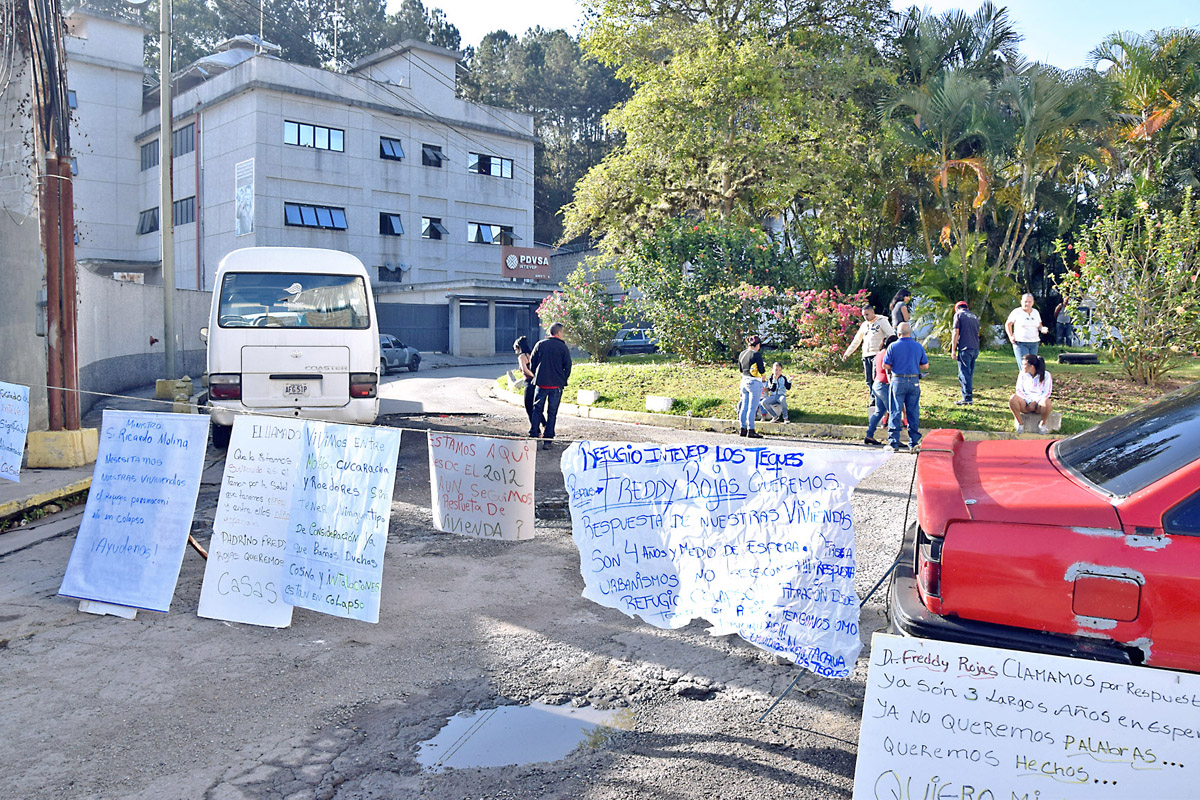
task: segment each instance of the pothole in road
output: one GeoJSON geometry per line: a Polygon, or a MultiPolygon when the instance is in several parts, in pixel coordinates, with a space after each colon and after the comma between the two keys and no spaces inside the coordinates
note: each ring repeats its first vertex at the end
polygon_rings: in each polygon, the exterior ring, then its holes
{"type": "Polygon", "coordinates": [[[555,706],[535,702],[529,705],[507,706],[476,712],[462,712],[449,719],[447,724],[435,737],[420,744],[417,760],[428,771],[439,772],[449,768],[496,767],[555,761],[563,758],[581,744],[598,747],[618,730],[629,730],[634,722],[629,709],[603,710],[589,707],[555,706]]]}

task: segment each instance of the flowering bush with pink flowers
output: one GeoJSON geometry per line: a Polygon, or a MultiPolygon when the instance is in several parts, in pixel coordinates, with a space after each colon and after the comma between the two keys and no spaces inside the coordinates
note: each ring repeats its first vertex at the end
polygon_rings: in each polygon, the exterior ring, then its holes
{"type": "Polygon", "coordinates": [[[563,336],[566,342],[587,352],[593,361],[607,361],[611,341],[624,323],[627,310],[624,301],[614,299],[604,284],[594,279],[587,270],[579,268],[569,276],[562,291],[557,291],[547,296],[537,310],[542,328],[547,331],[554,322],[561,322],[564,326],[563,336]]]}
{"type": "Polygon", "coordinates": [[[861,307],[867,301],[868,293],[864,290],[848,295],[835,290],[786,291],[777,307],[770,312],[774,319],[772,330],[777,340],[792,348],[795,359],[806,367],[821,374],[828,374],[842,363],[841,356],[862,319],[861,307]]]}

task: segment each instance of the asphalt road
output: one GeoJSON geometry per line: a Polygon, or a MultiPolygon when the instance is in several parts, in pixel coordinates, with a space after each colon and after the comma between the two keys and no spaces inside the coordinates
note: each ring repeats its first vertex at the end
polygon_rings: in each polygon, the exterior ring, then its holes
{"type": "MultiPolygon", "coordinates": [[[[196,611],[204,563],[188,550],[169,615],[141,611],[134,621],[81,614],[75,602],[56,595],[73,541],[74,526],[0,559],[0,732],[6,763],[0,798],[347,798],[666,798],[823,798],[850,797],[869,647],[848,680],[831,680],[804,673],[795,691],[761,724],[757,719],[798,672],[734,637],[710,637],[700,622],[675,631],[658,629],[582,599],[579,553],[571,539],[557,449],[537,460],[537,536],[515,544],[437,533],[431,525],[425,431],[432,429],[488,434],[523,434],[523,410],[481,398],[477,390],[503,367],[411,372],[388,378],[382,387],[384,422],[405,428],[388,540],[379,624],[358,623],[297,609],[290,628],[278,630],[200,619],[196,611]],[[625,709],[626,729],[595,740],[560,761],[429,773],[415,760],[419,746],[458,712],[533,701],[625,709]]],[[[860,485],[855,496],[858,591],[864,595],[891,563],[899,543],[914,455],[895,455],[860,485]]],[[[729,436],[562,418],[559,437],[660,443],[728,442],[729,436]]],[[[223,469],[221,455],[211,452],[192,528],[203,542],[210,532],[223,469]]],[[[881,591],[862,608],[863,641],[883,625],[881,591]]],[[[848,446],[788,439],[801,448],[848,446]]]]}

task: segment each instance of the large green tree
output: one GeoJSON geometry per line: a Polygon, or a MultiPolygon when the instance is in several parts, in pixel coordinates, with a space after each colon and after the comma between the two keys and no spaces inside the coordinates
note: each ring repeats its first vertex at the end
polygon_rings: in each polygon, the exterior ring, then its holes
{"type": "Polygon", "coordinates": [[[543,242],[557,242],[563,235],[560,210],[571,199],[576,182],[615,144],[614,136],[604,123],[604,114],[629,95],[628,86],[617,79],[611,69],[585,56],[578,42],[563,31],[534,28],[519,37],[500,30],[487,35],[468,58],[469,75],[460,86],[465,97],[475,101],[532,114],[540,142],[536,149],[534,237],[543,242]]]}

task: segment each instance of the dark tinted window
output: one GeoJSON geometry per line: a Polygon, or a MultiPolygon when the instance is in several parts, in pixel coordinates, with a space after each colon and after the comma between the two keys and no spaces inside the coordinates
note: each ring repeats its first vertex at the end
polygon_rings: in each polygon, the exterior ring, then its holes
{"type": "Polygon", "coordinates": [[[1200,382],[1167,395],[1152,403],[1108,420],[1089,430],[1063,440],[1056,445],[1056,456],[1070,471],[1101,489],[1116,496],[1127,496],[1166,476],[1200,457],[1200,382]]]}
{"type": "Polygon", "coordinates": [[[1171,509],[1164,515],[1163,524],[1165,532],[1172,534],[1200,535],[1200,493],[1196,493],[1171,509]]]}
{"type": "Polygon", "coordinates": [[[360,276],[334,274],[264,273],[226,273],[219,296],[218,326],[223,327],[271,327],[367,329],[370,323],[367,293],[364,282],[360,276]]]}

